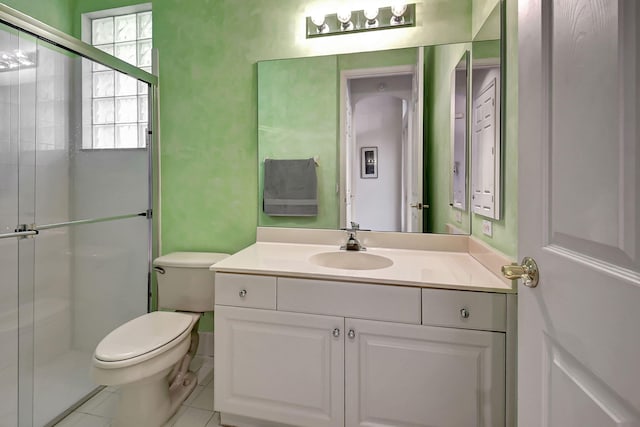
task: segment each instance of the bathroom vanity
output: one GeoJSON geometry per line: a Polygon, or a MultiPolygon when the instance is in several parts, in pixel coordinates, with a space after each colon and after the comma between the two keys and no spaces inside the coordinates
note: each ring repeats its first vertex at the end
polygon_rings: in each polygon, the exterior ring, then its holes
{"type": "Polygon", "coordinates": [[[337,249],[346,235],[337,230],[258,229],[258,242],[210,268],[216,272],[215,341],[215,409],[221,412],[223,424],[241,426],[287,425],[316,427],[329,426],[512,426],[514,417],[515,388],[514,375],[516,300],[513,284],[498,276],[500,265],[510,261],[467,236],[412,235],[396,233],[359,233],[367,252],[347,252],[337,249]]]}

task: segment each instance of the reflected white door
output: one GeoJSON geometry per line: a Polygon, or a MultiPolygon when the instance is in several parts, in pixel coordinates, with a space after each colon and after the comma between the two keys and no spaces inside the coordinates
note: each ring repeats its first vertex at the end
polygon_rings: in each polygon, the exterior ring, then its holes
{"type": "Polygon", "coordinates": [[[496,79],[494,79],[481,89],[479,94],[473,101],[473,136],[472,140],[473,178],[472,182],[473,188],[472,199],[473,213],[496,219],[496,159],[498,154],[496,116],[496,106],[497,102],[496,95],[496,79]]]}
{"type": "Polygon", "coordinates": [[[519,427],[539,426],[570,427],[640,426],[640,131],[640,3],[635,0],[520,0],[519,5],[519,225],[519,254],[536,258],[541,272],[540,285],[532,289],[519,285],[518,412],[519,427]]]}

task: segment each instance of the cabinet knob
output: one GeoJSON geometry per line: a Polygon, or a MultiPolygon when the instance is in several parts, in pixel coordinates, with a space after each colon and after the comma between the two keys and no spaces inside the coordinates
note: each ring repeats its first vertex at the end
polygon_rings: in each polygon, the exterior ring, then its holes
{"type": "Polygon", "coordinates": [[[332,335],[337,338],[340,336],[340,329],[336,328],[332,331],[332,335]]]}
{"type": "Polygon", "coordinates": [[[246,297],[247,293],[248,292],[244,289],[239,292],[239,296],[242,298],[246,297]]]}
{"type": "Polygon", "coordinates": [[[464,319],[468,319],[470,317],[470,313],[468,309],[466,308],[462,308],[460,311],[460,316],[464,319]]]}
{"type": "Polygon", "coordinates": [[[354,330],[352,329],[351,328],[348,332],[348,338],[353,339],[355,338],[355,334],[356,335],[354,330]]]}

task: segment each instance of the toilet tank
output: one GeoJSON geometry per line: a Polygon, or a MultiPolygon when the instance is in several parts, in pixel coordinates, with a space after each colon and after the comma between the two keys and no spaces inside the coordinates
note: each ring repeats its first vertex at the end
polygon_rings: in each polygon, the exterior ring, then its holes
{"type": "Polygon", "coordinates": [[[158,308],[195,312],[213,311],[214,307],[214,272],[209,270],[210,266],[229,256],[230,254],[197,252],[174,252],[155,259],[153,263],[156,272],[158,291],[158,308]]]}

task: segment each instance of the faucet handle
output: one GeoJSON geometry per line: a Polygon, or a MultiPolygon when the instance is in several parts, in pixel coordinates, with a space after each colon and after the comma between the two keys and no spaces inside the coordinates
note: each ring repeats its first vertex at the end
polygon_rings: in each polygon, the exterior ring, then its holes
{"type": "Polygon", "coordinates": [[[351,230],[356,231],[360,229],[360,225],[357,223],[353,221],[350,222],[351,228],[351,230]]]}

